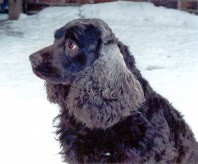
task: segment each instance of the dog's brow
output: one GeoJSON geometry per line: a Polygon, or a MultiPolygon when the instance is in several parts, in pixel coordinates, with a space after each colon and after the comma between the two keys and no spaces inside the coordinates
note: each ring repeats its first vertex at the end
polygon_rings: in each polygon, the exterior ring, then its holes
{"type": "Polygon", "coordinates": [[[77,34],[75,33],[73,33],[73,38],[78,41],[79,41],[79,38],[77,34]]]}
{"type": "Polygon", "coordinates": [[[79,38],[78,34],[77,33],[73,31],[69,31],[66,35],[66,38],[69,38],[78,43],[80,39],[79,38]]]}
{"type": "Polygon", "coordinates": [[[64,37],[64,33],[65,33],[63,28],[56,30],[54,34],[55,39],[60,39],[63,35],[64,37]]]}

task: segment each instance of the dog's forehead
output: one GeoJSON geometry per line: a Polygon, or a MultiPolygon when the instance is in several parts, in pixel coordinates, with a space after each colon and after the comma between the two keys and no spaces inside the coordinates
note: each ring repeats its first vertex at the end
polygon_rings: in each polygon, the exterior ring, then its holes
{"type": "Polygon", "coordinates": [[[79,33],[80,32],[82,34],[81,32],[88,30],[86,29],[91,29],[95,28],[96,31],[100,31],[101,35],[102,33],[106,34],[111,33],[111,31],[108,25],[103,20],[94,18],[90,19],[89,18],[87,19],[79,19],[73,20],[69,22],[64,26],[55,31],[55,35],[54,35],[56,39],[59,39],[65,35],[68,31],[71,32],[75,32],[79,33]],[[93,28],[90,28],[91,27],[93,28]]]}
{"type": "Polygon", "coordinates": [[[82,26],[85,26],[89,24],[90,24],[90,22],[83,20],[74,20],[70,22],[68,22],[65,26],[66,28],[70,28],[76,26],[80,26],[78,25],[82,26]]]}
{"type": "Polygon", "coordinates": [[[77,19],[69,22],[64,26],[68,28],[69,28],[73,26],[85,26],[89,25],[102,26],[106,25],[106,23],[100,19],[96,19],[95,18],[91,19],[77,19]]]}
{"type": "Polygon", "coordinates": [[[86,29],[87,26],[92,24],[93,22],[92,20],[91,22],[87,20],[77,19],[79,20],[74,20],[69,22],[64,26],[56,30],[54,36],[56,39],[59,39],[65,35],[67,31],[71,31],[70,32],[76,28],[86,29]]]}
{"type": "Polygon", "coordinates": [[[88,28],[89,30],[91,26],[93,30],[93,28],[94,28],[102,32],[108,30],[106,29],[110,29],[108,25],[103,20],[95,18],[89,19],[91,18],[86,18],[88,19],[77,19],[69,22],[64,26],[66,31],[70,29],[80,28],[86,30],[88,28]]]}

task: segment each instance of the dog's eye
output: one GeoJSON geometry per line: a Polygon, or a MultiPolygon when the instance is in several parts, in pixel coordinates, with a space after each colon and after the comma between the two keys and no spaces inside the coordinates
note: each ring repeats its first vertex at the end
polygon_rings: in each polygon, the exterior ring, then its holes
{"type": "Polygon", "coordinates": [[[71,40],[67,40],[66,44],[66,48],[70,50],[74,50],[78,48],[79,47],[75,44],[76,43],[71,40]]]}

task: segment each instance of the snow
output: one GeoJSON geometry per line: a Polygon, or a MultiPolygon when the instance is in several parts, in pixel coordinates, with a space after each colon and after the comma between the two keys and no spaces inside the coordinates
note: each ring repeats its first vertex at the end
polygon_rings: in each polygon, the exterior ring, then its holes
{"type": "Polygon", "coordinates": [[[95,17],[100,18],[106,21],[119,39],[129,47],[136,59],[138,67],[154,89],[169,100],[182,114],[194,132],[198,140],[198,133],[197,118],[198,110],[197,105],[198,89],[198,17],[194,15],[184,12],[160,7],[156,7],[149,3],[117,2],[91,5],[85,5],[81,7],[54,7],[48,8],[35,15],[31,16],[22,15],[18,21],[5,21],[8,15],[0,15],[0,104],[0,128],[1,132],[0,139],[0,163],[7,164],[17,163],[24,164],[41,164],[45,163],[52,164],[57,164],[62,163],[59,154],[59,144],[55,139],[54,129],[52,125],[53,118],[58,114],[58,106],[51,104],[47,101],[44,86],[44,82],[36,77],[32,72],[28,57],[32,53],[46,46],[52,44],[54,31],[68,22],[73,19],[85,17],[95,17]]]}

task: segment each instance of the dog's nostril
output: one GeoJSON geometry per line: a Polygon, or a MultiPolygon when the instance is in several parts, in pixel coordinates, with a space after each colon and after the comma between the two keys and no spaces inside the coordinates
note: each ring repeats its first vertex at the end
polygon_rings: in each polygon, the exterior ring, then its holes
{"type": "Polygon", "coordinates": [[[40,57],[37,55],[33,54],[29,56],[29,59],[33,67],[37,66],[40,62],[41,64],[41,57],[40,57]]]}

